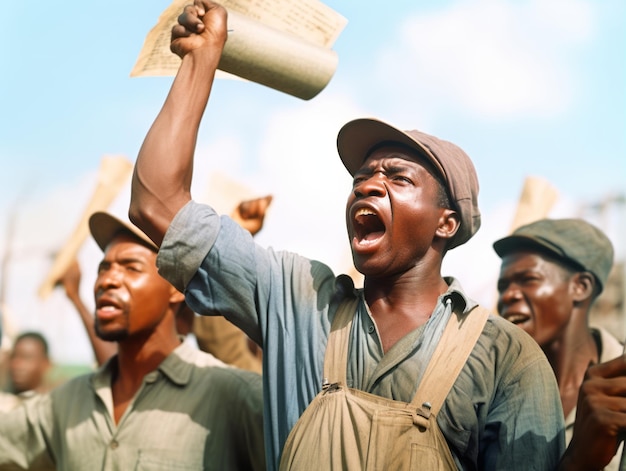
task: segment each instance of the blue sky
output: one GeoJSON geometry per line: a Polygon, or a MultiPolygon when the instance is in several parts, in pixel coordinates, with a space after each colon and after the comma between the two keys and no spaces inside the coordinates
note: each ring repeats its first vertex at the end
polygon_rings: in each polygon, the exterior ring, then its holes
{"type": "MultiPolygon", "coordinates": [[[[464,284],[480,291],[473,297],[489,301],[496,262],[488,244],[505,234],[525,176],[545,177],[560,193],[555,215],[575,216],[581,207],[626,192],[626,7],[623,1],[547,0],[521,1],[471,0],[426,2],[398,1],[380,5],[338,0],[325,2],[349,20],[334,47],[339,57],[339,66],[329,85],[313,100],[303,101],[252,83],[221,81],[215,86],[198,142],[195,198],[209,198],[208,176],[219,170],[258,192],[276,196],[259,242],[321,258],[343,270],[347,247],[342,211],[350,182],[336,156],[335,134],[343,122],[360,116],[377,116],[406,129],[419,129],[460,144],[475,162],[481,184],[480,204],[484,215],[480,236],[455,254],[449,266],[464,284]],[[463,273],[461,267],[479,263],[484,256],[488,273],[463,273]]],[[[4,7],[6,21],[0,33],[5,49],[0,89],[0,156],[4,170],[0,175],[0,218],[6,222],[9,210],[17,204],[16,249],[9,271],[7,300],[19,329],[41,327],[53,337],[80,330],[61,294],[43,303],[34,295],[39,279],[43,279],[51,255],[72,231],[93,187],[95,173],[104,154],[122,154],[133,162],[143,139],[167,93],[172,78],[129,78],[147,32],[170,2],[165,0],[106,1],[26,4],[12,1],[4,7]]],[[[79,339],[79,347],[52,350],[63,361],[80,362],[89,352],[79,339]]],[[[90,277],[99,253],[92,249],[84,258],[84,296],[90,301],[90,277]]],[[[603,226],[615,240],[624,234],[623,211],[603,226]]],[[[115,209],[123,214],[127,200],[121,199],[115,209]]],[[[4,245],[5,231],[0,230],[0,244],[4,245]]]]}

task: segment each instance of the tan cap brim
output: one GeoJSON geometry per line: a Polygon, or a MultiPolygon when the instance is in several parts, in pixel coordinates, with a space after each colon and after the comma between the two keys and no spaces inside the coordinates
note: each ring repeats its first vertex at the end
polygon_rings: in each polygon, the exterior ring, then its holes
{"type": "Polygon", "coordinates": [[[344,125],[338,133],[337,142],[338,154],[351,176],[360,168],[370,150],[378,144],[385,142],[396,142],[407,146],[417,151],[431,162],[445,180],[446,174],[441,164],[428,148],[405,132],[375,118],[364,118],[351,121],[344,125]]]}
{"type": "Polygon", "coordinates": [[[92,236],[101,250],[105,250],[114,237],[121,232],[129,233],[135,236],[145,245],[156,252],[158,252],[158,247],[138,228],[129,222],[125,222],[105,212],[96,212],[91,215],[89,219],[89,226],[92,236]]]}

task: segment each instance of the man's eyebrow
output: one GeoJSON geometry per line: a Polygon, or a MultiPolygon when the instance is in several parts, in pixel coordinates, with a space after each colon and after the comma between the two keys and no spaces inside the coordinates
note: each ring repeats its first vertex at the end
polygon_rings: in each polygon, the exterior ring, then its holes
{"type": "Polygon", "coordinates": [[[99,265],[109,265],[113,263],[116,263],[124,265],[135,263],[145,264],[144,265],[148,264],[148,261],[147,261],[141,257],[132,257],[128,256],[130,257],[126,257],[113,261],[112,261],[105,259],[102,260],[99,265]]]}
{"type": "Polygon", "coordinates": [[[519,269],[512,272],[508,277],[509,278],[521,276],[523,276],[536,273],[536,270],[532,268],[528,268],[524,267],[524,268],[519,269]]]}
{"type": "Polygon", "coordinates": [[[145,265],[147,265],[151,262],[142,256],[134,256],[130,255],[132,256],[126,256],[118,260],[118,263],[124,265],[137,263],[145,265]]]}
{"type": "Polygon", "coordinates": [[[368,176],[373,174],[374,172],[374,170],[372,168],[368,167],[362,167],[354,173],[354,177],[361,176],[368,176]]]}
{"type": "MultiPolygon", "coordinates": [[[[411,167],[408,165],[398,164],[394,164],[389,166],[383,165],[383,173],[390,174],[399,173],[411,170],[411,167]]],[[[354,176],[360,175],[359,176],[371,175],[376,171],[371,167],[363,167],[355,172],[354,176]]]]}
{"type": "Polygon", "coordinates": [[[410,170],[411,168],[407,165],[393,165],[386,168],[385,172],[388,173],[392,174],[405,172],[410,170]]]}

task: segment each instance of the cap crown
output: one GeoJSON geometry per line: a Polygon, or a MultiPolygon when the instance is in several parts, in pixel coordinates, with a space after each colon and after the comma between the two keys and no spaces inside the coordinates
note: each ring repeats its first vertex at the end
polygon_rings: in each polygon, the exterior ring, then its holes
{"type": "Polygon", "coordinates": [[[600,229],[581,219],[544,219],[519,227],[509,236],[494,242],[493,247],[497,254],[502,257],[510,253],[524,249],[537,249],[579,266],[582,270],[591,272],[597,279],[601,290],[605,285],[613,263],[614,252],[612,243],[600,229]]]}
{"type": "Polygon", "coordinates": [[[481,217],[478,204],[479,183],[473,163],[466,153],[460,148],[452,143],[416,130],[402,131],[380,120],[366,118],[351,121],[344,125],[338,134],[337,146],[340,157],[351,176],[360,168],[372,148],[383,142],[399,143],[409,147],[432,163],[443,179],[455,210],[459,213],[461,224],[455,236],[448,242],[448,249],[461,245],[469,240],[480,229],[481,217]]]}

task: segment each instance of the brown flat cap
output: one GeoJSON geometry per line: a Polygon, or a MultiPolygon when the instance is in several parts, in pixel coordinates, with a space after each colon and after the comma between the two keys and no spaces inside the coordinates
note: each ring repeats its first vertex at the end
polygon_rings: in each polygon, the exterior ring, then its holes
{"type": "Polygon", "coordinates": [[[455,210],[460,214],[461,223],[458,231],[448,244],[449,249],[461,245],[469,240],[480,228],[481,218],[477,200],[479,188],[478,180],[473,163],[464,151],[454,144],[416,130],[402,131],[378,119],[365,118],[351,121],[344,125],[339,132],[337,139],[337,146],[340,158],[351,175],[359,169],[373,147],[383,142],[399,143],[411,148],[431,162],[442,177],[455,210]]]}

